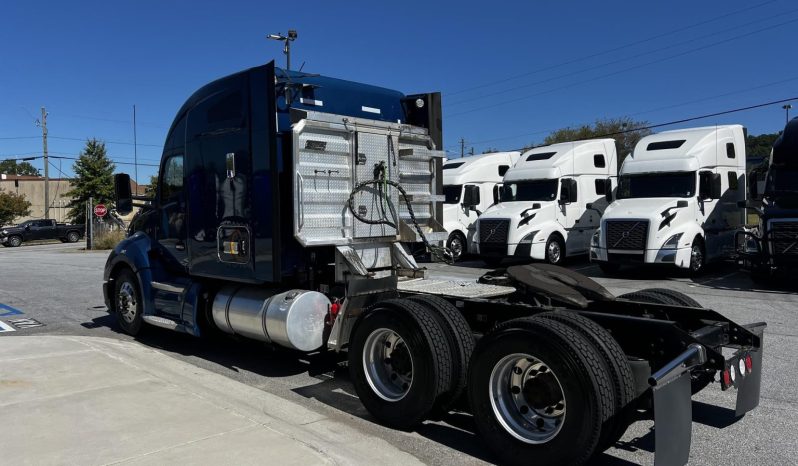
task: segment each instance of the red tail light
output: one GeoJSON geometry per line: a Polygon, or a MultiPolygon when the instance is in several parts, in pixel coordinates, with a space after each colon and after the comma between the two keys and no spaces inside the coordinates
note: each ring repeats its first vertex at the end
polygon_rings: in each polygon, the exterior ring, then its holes
{"type": "Polygon", "coordinates": [[[731,376],[729,370],[730,369],[725,369],[722,374],[724,387],[725,386],[730,386],[731,384],[731,376]]]}
{"type": "Polygon", "coordinates": [[[749,373],[753,372],[752,371],[753,363],[752,358],[750,354],[746,354],[745,359],[744,357],[746,371],[749,373]]]}
{"type": "Polygon", "coordinates": [[[330,305],[330,314],[332,319],[330,320],[334,320],[337,316],[340,310],[340,304],[337,302],[335,302],[330,305]]]}

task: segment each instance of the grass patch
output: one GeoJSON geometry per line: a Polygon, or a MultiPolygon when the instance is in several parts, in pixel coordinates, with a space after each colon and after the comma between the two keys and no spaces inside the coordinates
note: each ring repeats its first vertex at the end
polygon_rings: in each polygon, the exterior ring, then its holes
{"type": "Polygon", "coordinates": [[[112,230],[95,235],[93,245],[93,249],[98,250],[105,250],[112,249],[121,241],[126,237],[125,231],[121,230],[112,230]]]}

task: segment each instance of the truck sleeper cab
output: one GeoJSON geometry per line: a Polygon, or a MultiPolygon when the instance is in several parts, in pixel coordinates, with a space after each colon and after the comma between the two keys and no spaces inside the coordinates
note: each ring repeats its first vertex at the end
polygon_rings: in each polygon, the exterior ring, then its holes
{"type": "MultiPolygon", "coordinates": [[[[479,283],[429,279],[399,242],[423,240],[440,233],[442,136],[438,93],[407,96],[395,91],[313,75],[277,70],[272,63],[223,78],[198,90],[179,111],[168,134],[161,162],[158,191],[132,220],[127,237],[110,253],[105,267],[103,289],[107,308],[123,331],[134,336],[152,325],[194,335],[232,335],[308,353],[326,348],[347,353],[352,384],[361,402],[378,422],[405,430],[449,409],[464,395],[469,398],[478,431],[502,462],[581,465],[613,442],[628,427],[628,413],[642,398],[654,400],[657,438],[657,464],[685,464],[689,455],[691,390],[701,390],[715,373],[722,373],[722,389],[737,388],[738,416],[754,408],[759,401],[763,324],[742,327],[682,296],[649,290],[645,302],[614,296],[584,275],[546,264],[516,267],[483,276],[479,283]],[[720,352],[727,347],[735,350],[729,358],[720,352]],[[672,410],[685,415],[662,417],[672,410]]],[[[116,176],[117,210],[126,215],[133,205],[128,175],[116,176]]]]}
{"type": "Polygon", "coordinates": [[[505,174],[518,160],[520,152],[501,152],[481,154],[447,161],[443,166],[443,192],[445,196],[443,211],[444,227],[449,234],[446,245],[450,249],[455,260],[459,259],[462,254],[476,250],[473,240],[476,219],[491,206],[498,202],[499,193],[497,187],[505,174]]]}
{"type": "Polygon", "coordinates": [[[784,131],[774,143],[768,162],[764,183],[764,191],[759,194],[757,181],[753,176],[749,183],[749,199],[747,203],[740,203],[757,214],[759,221],[754,229],[738,231],[736,240],[738,260],[743,268],[749,269],[754,280],[763,282],[780,270],[795,270],[798,266],[798,119],[792,119],[785,127],[784,131]],[[760,205],[754,205],[752,201],[761,201],[760,205]]]}
{"type": "Polygon", "coordinates": [[[689,270],[693,274],[699,273],[708,262],[731,257],[734,252],[734,233],[744,222],[744,211],[737,204],[746,197],[745,156],[745,129],[739,125],[724,125],[661,132],[641,139],[630,156],[625,159],[620,169],[616,198],[603,214],[600,228],[591,239],[590,260],[598,263],[605,273],[616,272],[622,265],[663,264],[689,270]]]}
{"type": "Polygon", "coordinates": [[[505,257],[544,260],[552,264],[561,264],[566,257],[587,253],[591,236],[599,224],[601,213],[607,205],[606,197],[613,187],[618,162],[614,139],[597,139],[564,143],[534,148],[522,154],[516,165],[505,173],[499,202],[483,213],[477,223],[476,235],[480,257],[490,265],[496,265],[505,257]]]}

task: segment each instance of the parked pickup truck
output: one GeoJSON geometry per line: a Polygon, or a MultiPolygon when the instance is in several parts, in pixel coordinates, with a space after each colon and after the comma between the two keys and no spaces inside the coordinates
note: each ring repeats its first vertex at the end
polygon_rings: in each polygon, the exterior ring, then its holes
{"type": "Polygon", "coordinates": [[[6,227],[0,230],[0,243],[6,247],[17,247],[26,241],[37,240],[58,239],[64,242],[77,242],[83,237],[84,225],[74,225],[62,223],[58,223],[54,220],[50,219],[43,219],[41,220],[29,220],[24,222],[19,225],[6,227]]]}

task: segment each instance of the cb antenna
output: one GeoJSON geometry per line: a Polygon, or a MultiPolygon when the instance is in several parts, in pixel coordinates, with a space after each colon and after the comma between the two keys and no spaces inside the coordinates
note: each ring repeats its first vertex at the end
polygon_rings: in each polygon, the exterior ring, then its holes
{"type": "Polygon", "coordinates": [[[283,52],[286,56],[286,70],[289,71],[290,69],[290,44],[298,37],[297,30],[289,29],[287,35],[283,37],[282,33],[274,34],[269,34],[266,38],[273,40],[282,41],[284,44],[283,52]]]}

